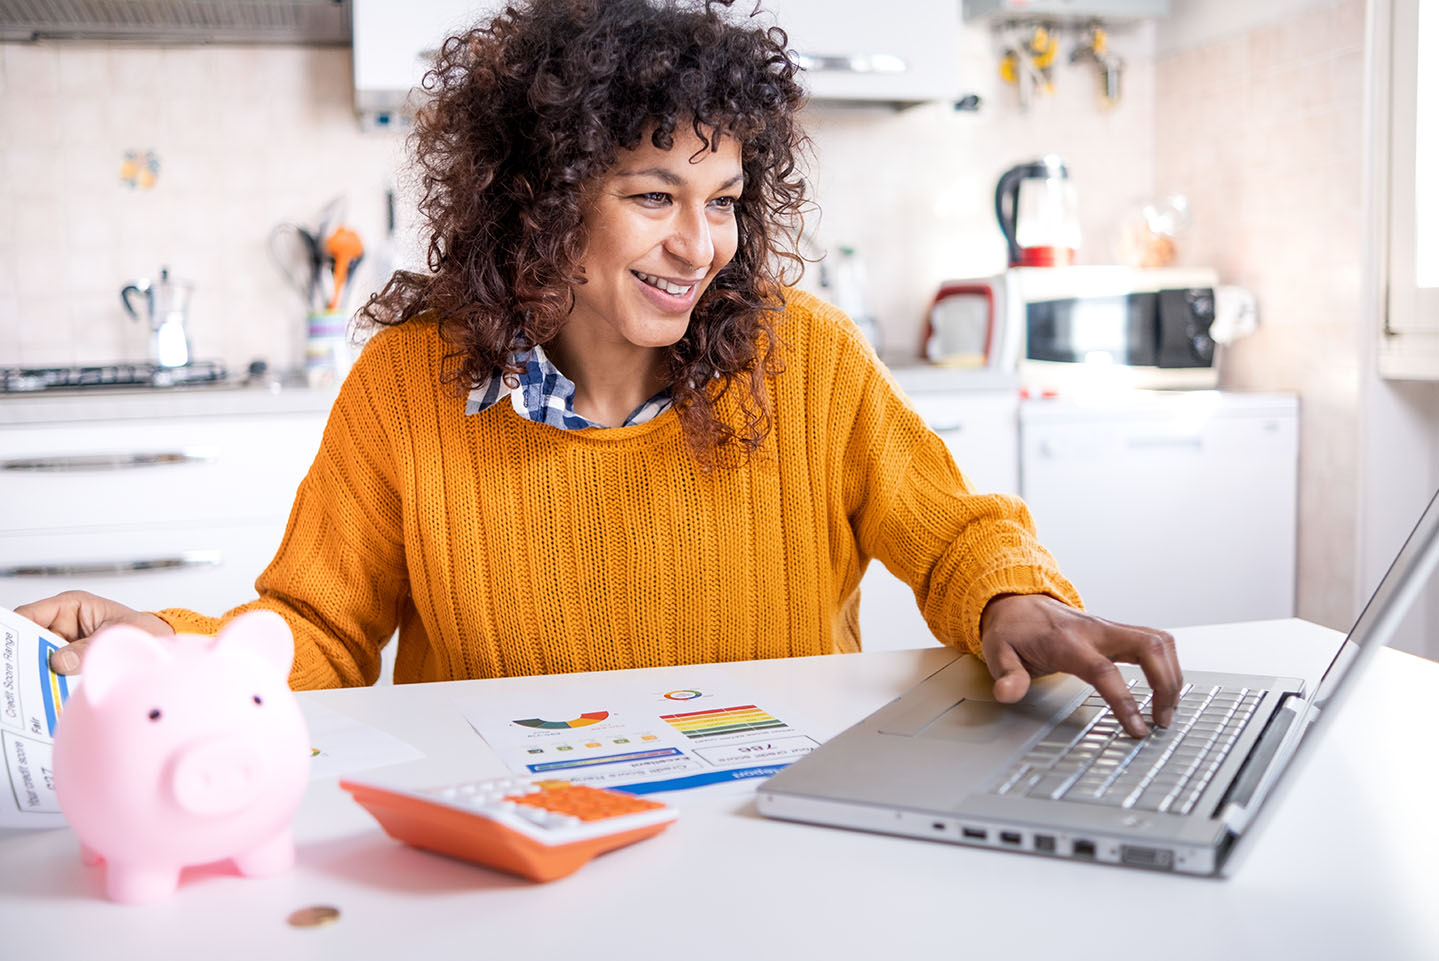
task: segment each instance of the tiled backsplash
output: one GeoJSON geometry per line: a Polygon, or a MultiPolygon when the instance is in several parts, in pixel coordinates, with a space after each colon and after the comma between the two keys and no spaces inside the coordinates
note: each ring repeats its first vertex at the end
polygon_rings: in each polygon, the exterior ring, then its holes
{"type": "Polygon", "coordinates": [[[347,196],[351,220],[370,245],[372,264],[384,230],[384,192],[401,155],[400,137],[361,133],[350,105],[349,54],[344,49],[204,47],[164,48],[0,43],[0,365],[102,362],[146,358],[146,332],[122,311],[119,290],[134,278],[156,278],[162,265],[196,285],[190,322],[193,355],[241,368],[256,357],[284,367],[298,360],[305,304],[283,281],[267,251],[267,238],[276,223],[310,219],[336,194],[347,196]],[[153,153],[159,168],[150,189],[126,186],[121,171],[126,152],[153,153]]]}
{"type": "Polygon", "coordinates": [[[1157,184],[1184,190],[1198,213],[1186,242],[1192,259],[1215,266],[1223,279],[1255,290],[1261,314],[1258,332],[1224,350],[1221,386],[1240,389],[1293,390],[1301,395],[1298,615],[1343,630],[1354,618],[1358,444],[1357,406],[1363,225],[1362,210],[1364,0],[1318,4],[1287,19],[1248,30],[1157,61],[1155,143],[1157,184]]]}
{"type": "MultiPolygon", "coordinates": [[[[190,327],[194,355],[240,368],[256,357],[284,367],[300,357],[304,307],[269,260],[265,241],[276,223],[309,219],[336,193],[347,196],[351,220],[373,250],[382,236],[384,191],[404,165],[403,136],[362,132],[351,107],[349,51],[335,48],[235,47],[146,48],[127,45],[0,45],[0,365],[68,364],[145,358],[146,334],[121,311],[119,289],[131,279],[156,276],[162,265],[197,284],[190,327]],[[160,168],[152,189],[126,187],[121,172],[126,151],[153,152],[160,168]]],[[[1066,65],[1057,70],[1057,92],[1021,114],[1013,89],[999,81],[997,50],[987,29],[963,32],[962,82],[985,100],[979,113],[959,113],[942,103],[903,110],[812,107],[808,123],[819,164],[815,186],[824,214],[812,231],[827,244],[854,244],[868,262],[874,310],[893,349],[915,353],[928,298],[945,278],[1000,270],[1005,256],[992,211],[994,181],[1009,165],[1055,151],[1065,158],[1077,179],[1088,260],[1107,260],[1116,216],[1148,198],[1152,181],[1153,68],[1147,60],[1134,61],[1125,73],[1125,99],[1112,111],[1097,106],[1093,71],[1066,65]]],[[[373,254],[356,286],[375,281],[373,254]]]]}

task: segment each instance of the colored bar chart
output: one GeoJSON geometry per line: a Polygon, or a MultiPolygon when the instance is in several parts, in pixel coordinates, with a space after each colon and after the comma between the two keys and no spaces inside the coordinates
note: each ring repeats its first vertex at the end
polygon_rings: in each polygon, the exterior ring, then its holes
{"type": "Polygon", "coordinates": [[[724,735],[785,728],[786,724],[754,705],[740,706],[666,715],[660,718],[688,738],[697,739],[724,735]]]}
{"type": "Polygon", "coordinates": [[[42,635],[38,642],[40,686],[48,733],[52,738],[65,702],[69,694],[69,677],[51,672],[49,665],[49,657],[52,652],[59,649],[59,645],[42,635]]]}

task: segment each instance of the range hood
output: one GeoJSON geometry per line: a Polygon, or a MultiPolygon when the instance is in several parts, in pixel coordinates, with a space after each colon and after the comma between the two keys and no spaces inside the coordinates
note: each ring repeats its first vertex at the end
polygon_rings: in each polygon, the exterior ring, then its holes
{"type": "Polygon", "coordinates": [[[1133,23],[1141,20],[1166,18],[1170,12],[1171,0],[963,0],[963,14],[965,21],[984,21],[1000,23],[1008,21],[1062,23],[1082,23],[1092,20],[1100,20],[1111,25],[1133,23]]]}
{"type": "MultiPolygon", "coordinates": [[[[904,105],[932,101],[957,102],[964,96],[959,77],[959,0],[882,0],[873,16],[836,16],[836,0],[764,0],[762,17],[755,26],[782,23],[804,72],[803,79],[812,100],[833,104],[904,105]]],[[[467,29],[505,8],[509,0],[411,0],[353,0],[353,54],[355,106],[364,122],[382,126],[401,122],[423,96],[415,93],[444,39],[467,29]]],[[[754,0],[739,0],[728,14],[744,22],[754,7],[754,0]]]]}
{"type": "Polygon", "coordinates": [[[351,0],[0,0],[0,41],[79,41],[169,44],[253,44],[350,45],[351,39],[351,0]]]}

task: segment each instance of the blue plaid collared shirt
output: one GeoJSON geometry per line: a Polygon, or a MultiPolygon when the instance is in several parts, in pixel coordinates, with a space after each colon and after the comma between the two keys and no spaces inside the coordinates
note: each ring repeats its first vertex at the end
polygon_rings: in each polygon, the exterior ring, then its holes
{"type": "MultiPolygon", "coordinates": [[[[515,385],[508,384],[504,375],[499,370],[472,389],[467,397],[466,414],[473,415],[484,411],[508,396],[516,412],[526,419],[564,430],[575,430],[604,427],[575,412],[573,405],[575,384],[562,374],[546,356],[541,346],[536,346],[515,354],[516,361],[524,366],[515,385]]],[[[631,426],[647,422],[670,408],[673,402],[670,392],[666,389],[647,400],[628,416],[621,426],[631,426]]]]}

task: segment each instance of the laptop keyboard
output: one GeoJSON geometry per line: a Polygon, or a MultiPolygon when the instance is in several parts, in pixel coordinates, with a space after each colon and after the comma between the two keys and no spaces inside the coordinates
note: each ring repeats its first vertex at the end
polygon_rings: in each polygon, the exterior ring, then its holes
{"type": "MultiPolygon", "coordinates": [[[[1147,737],[1138,740],[1125,734],[1117,718],[1100,695],[1093,694],[1042,738],[993,789],[995,794],[1081,802],[1165,813],[1188,814],[1239,737],[1266,691],[1185,685],[1168,729],[1153,728],[1147,737]]],[[[1149,709],[1153,691],[1142,684],[1131,682],[1130,689],[1142,712],[1149,709]]]]}

